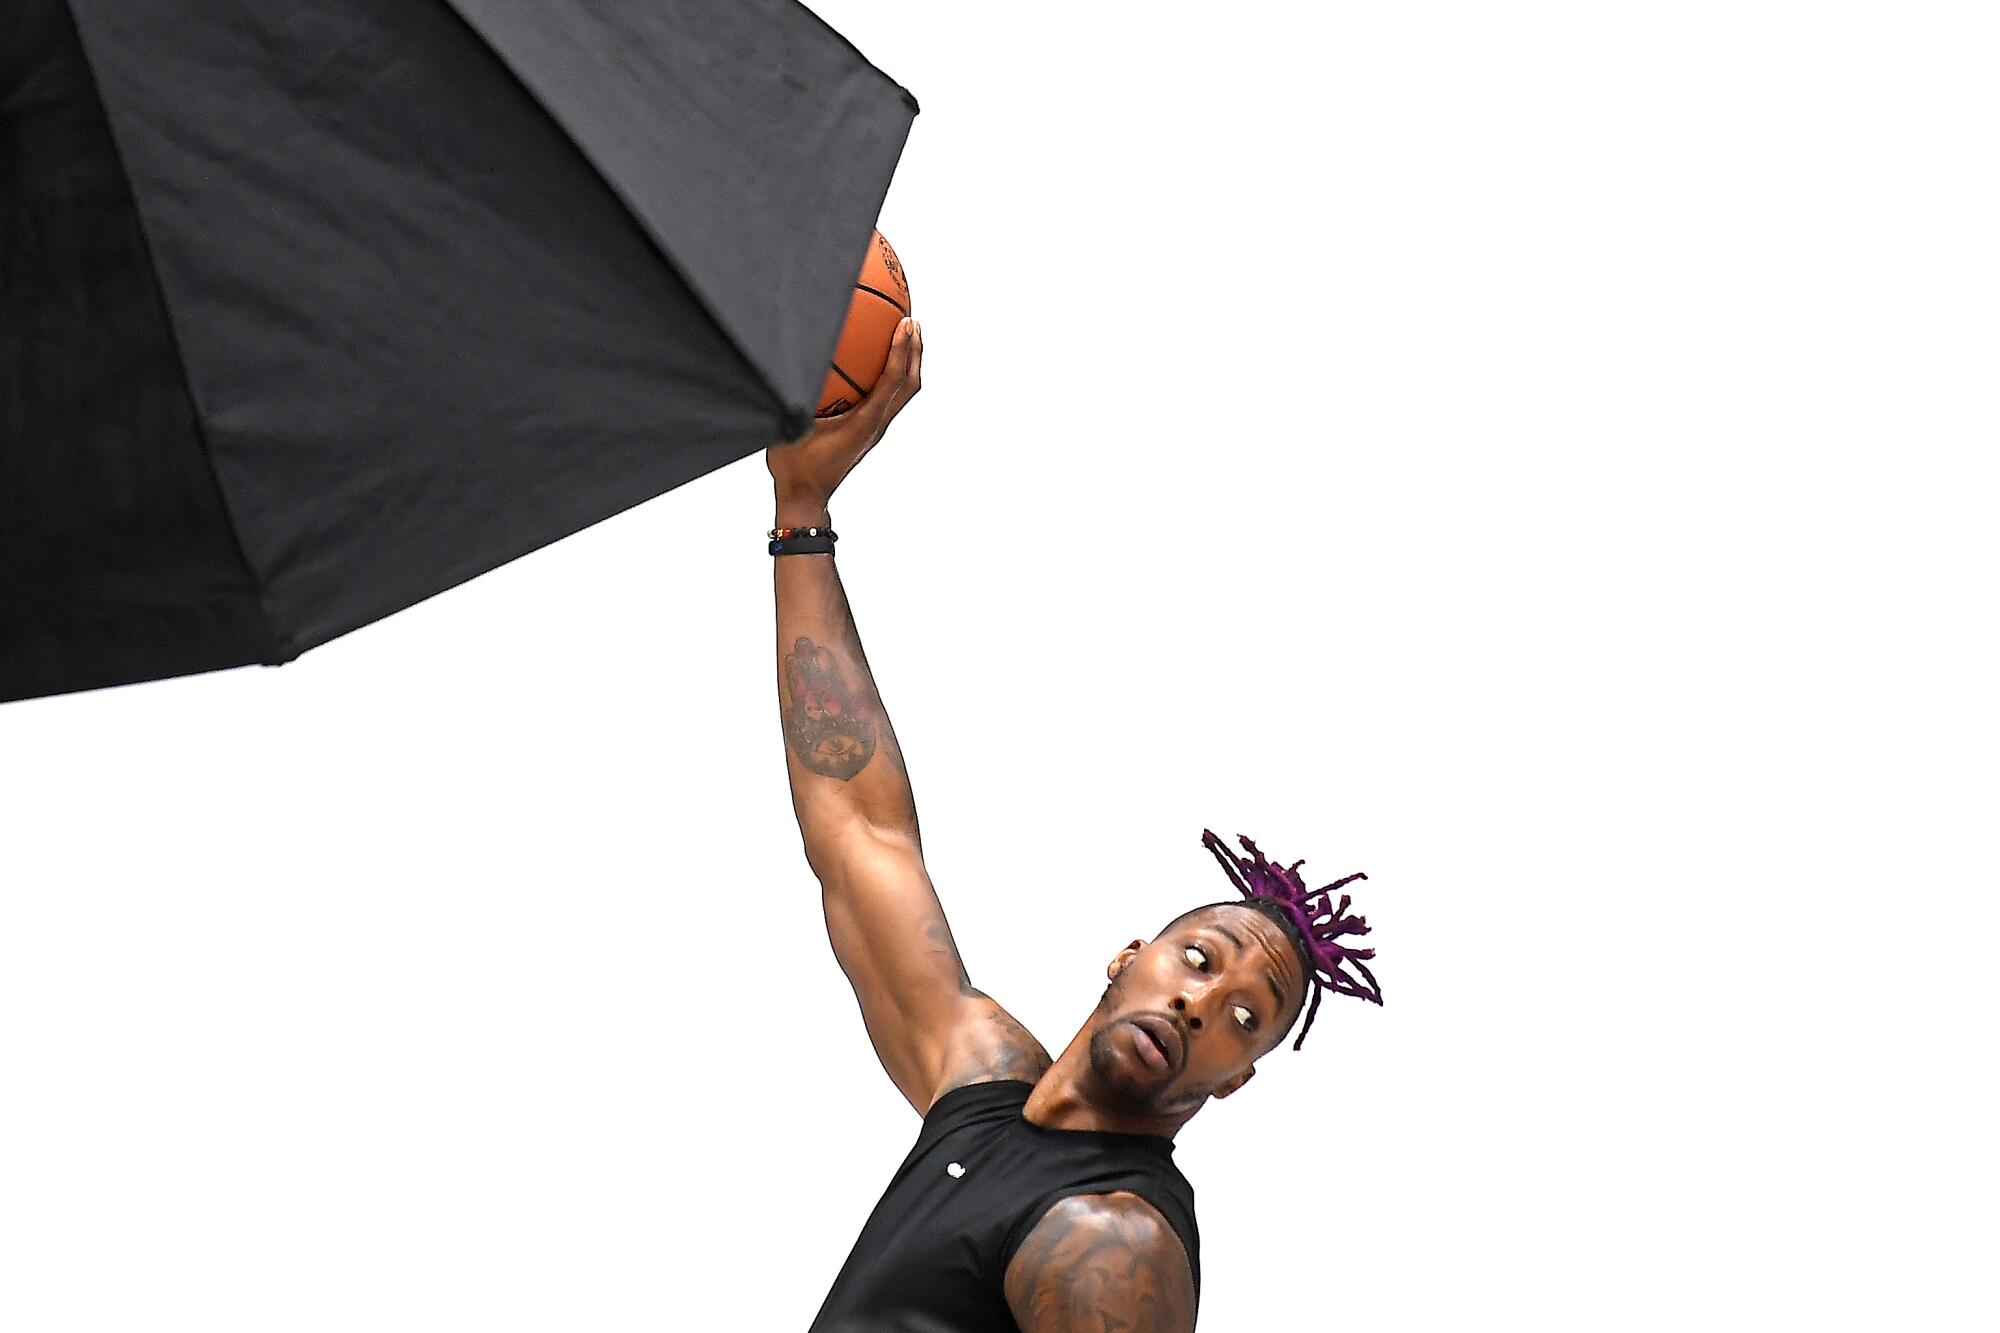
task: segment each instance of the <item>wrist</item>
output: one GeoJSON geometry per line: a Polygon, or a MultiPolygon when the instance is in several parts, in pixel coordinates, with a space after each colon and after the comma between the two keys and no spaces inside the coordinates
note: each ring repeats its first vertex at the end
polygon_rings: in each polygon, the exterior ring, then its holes
{"type": "Polygon", "coordinates": [[[779,496],[776,502],[773,527],[789,527],[828,526],[830,522],[827,499],[808,496],[793,497],[779,496]]]}

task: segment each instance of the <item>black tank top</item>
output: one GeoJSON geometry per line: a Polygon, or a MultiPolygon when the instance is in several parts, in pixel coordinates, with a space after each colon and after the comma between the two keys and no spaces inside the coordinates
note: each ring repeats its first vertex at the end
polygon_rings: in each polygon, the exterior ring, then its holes
{"type": "Polygon", "coordinates": [[[1157,1209],[1181,1238],[1199,1294],[1200,1275],[1193,1189],[1171,1160],[1174,1142],[1163,1136],[1046,1127],[1027,1120],[1021,1113],[1035,1085],[1015,1079],[965,1085],[946,1092],[931,1106],[915,1144],[863,1228],[810,1330],[819,1333],[1019,1333],[1002,1290],[1007,1264],[1050,1206],[1069,1196],[1126,1191],[1137,1195],[1157,1209]]]}

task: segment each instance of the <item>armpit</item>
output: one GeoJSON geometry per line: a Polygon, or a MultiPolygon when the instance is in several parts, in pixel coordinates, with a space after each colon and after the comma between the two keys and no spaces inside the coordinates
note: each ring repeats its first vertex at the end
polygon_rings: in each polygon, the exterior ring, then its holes
{"type": "Polygon", "coordinates": [[[1103,1333],[1113,1329],[1136,1333],[1189,1333],[1194,1327],[1196,1300],[1189,1263],[1179,1237],[1153,1207],[1133,1193],[1073,1196],[1054,1204],[1024,1240],[1007,1269],[1004,1294],[1023,1333],[1103,1333]]]}
{"type": "Polygon", "coordinates": [[[1005,1010],[983,993],[969,986],[963,988],[967,998],[967,1016],[951,1040],[943,1077],[933,1097],[960,1086],[976,1083],[1015,1079],[1035,1083],[1054,1063],[1041,1043],[1005,1010]]]}

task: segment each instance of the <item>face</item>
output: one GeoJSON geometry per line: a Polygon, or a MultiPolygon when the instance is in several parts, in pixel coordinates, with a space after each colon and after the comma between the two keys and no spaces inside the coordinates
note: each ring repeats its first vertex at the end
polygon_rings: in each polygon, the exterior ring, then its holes
{"type": "Polygon", "coordinates": [[[1295,951],[1279,927],[1256,910],[1219,905],[1171,925],[1150,943],[1136,940],[1110,962],[1111,982],[1094,1017],[1089,1049],[1091,1067],[1107,1100],[1136,1113],[1171,1115],[1191,1113],[1210,1098],[1227,1096],[1251,1077],[1255,1060],[1277,1043],[1302,1002],[1305,979],[1295,951]]]}

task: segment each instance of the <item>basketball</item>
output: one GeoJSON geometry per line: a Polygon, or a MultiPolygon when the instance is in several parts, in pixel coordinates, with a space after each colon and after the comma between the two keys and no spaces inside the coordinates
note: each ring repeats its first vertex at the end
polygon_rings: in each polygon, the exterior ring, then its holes
{"type": "Polygon", "coordinates": [[[816,410],[816,417],[829,417],[851,410],[874,386],[884,370],[896,326],[911,313],[910,294],[904,271],[893,249],[878,230],[872,233],[862,268],[857,277],[848,314],[816,410]]]}

